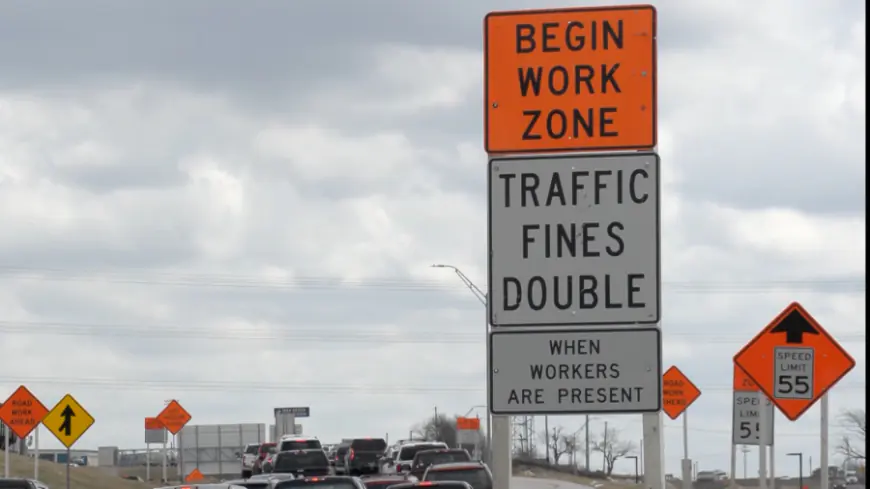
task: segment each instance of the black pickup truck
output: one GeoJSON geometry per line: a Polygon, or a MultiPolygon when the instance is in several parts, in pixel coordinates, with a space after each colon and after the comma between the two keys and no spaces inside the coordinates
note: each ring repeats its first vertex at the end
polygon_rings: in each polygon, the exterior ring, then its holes
{"type": "Polygon", "coordinates": [[[291,474],[295,477],[301,477],[322,476],[331,475],[331,468],[327,458],[322,449],[309,449],[305,450],[295,450],[279,452],[275,456],[272,463],[272,474],[291,474]]]}
{"type": "Polygon", "coordinates": [[[345,457],[345,474],[352,476],[358,476],[368,474],[378,474],[380,469],[379,465],[379,461],[387,447],[386,441],[381,438],[358,438],[351,441],[349,448],[345,457]]]}

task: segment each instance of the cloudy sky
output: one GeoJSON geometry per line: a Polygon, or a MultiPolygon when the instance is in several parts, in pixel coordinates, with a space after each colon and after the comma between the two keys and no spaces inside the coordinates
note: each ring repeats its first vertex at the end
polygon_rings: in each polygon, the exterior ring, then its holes
{"type": "MultiPolygon", "coordinates": [[[[482,18],[489,10],[559,5],[531,0],[282,2],[211,0],[179,2],[84,0],[0,3],[0,327],[3,349],[0,398],[25,383],[50,407],[69,391],[98,419],[77,446],[141,448],[143,417],[156,415],[166,399],[179,398],[198,424],[266,422],[276,406],[311,406],[304,430],[330,442],[352,435],[401,435],[433,411],[462,414],[485,402],[483,308],[452,272],[428,267],[435,262],[457,266],[483,289],[486,285],[486,159],[482,143],[482,18]]],[[[859,361],[858,367],[830,394],[832,412],[865,405],[865,6],[857,0],[677,1],[659,2],[660,149],[663,180],[664,367],[676,363],[704,392],[691,410],[690,455],[705,469],[729,469],[731,355],[792,300],[799,300],[859,361]]],[[[777,418],[777,466],[795,473],[786,451],[801,451],[818,461],[819,411],[815,407],[796,423],[777,418]]],[[[679,423],[666,420],[667,472],[678,473],[682,450],[679,423]]],[[[607,420],[627,439],[640,440],[640,416],[595,417],[593,431],[607,420]]],[[[583,420],[568,416],[549,420],[574,432],[583,420]]]]}

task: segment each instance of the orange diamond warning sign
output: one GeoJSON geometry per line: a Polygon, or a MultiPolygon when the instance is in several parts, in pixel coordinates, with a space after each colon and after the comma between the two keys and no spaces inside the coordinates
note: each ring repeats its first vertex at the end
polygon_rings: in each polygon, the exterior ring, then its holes
{"type": "Polygon", "coordinates": [[[48,409],[23,385],[10,395],[10,396],[0,407],[0,420],[8,426],[20,438],[25,438],[35,429],[48,413],[48,409]]]}
{"type": "Polygon", "coordinates": [[[674,365],[663,374],[663,409],[668,416],[672,419],[676,419],[701,395],[701,391],[674,365]]]}

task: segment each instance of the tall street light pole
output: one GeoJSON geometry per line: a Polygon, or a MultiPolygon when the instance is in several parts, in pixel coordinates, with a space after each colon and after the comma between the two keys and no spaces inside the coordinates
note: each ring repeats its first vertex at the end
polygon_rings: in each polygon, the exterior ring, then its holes
{"type": "MultiPolygon", "coordinates": [[[[458,268],[454,266],[445,264],[433,264],[430,268],[439,268],[452,270],[475,296],[481,304],[487,307],[487,294],[481,290],[458,268]]],[[[492,416],[487,405],[486,420],[486,451],[486,463],[492,464],[492,416]]],[[[485,319],[485,332],[486,336],[485,341],[488,350],[490,328],[489,321],[485,319]]],[[[487,385],[487,392],[489,389],[489,376],[487,371],[486,379],[487,385]]]]}
{"type": "Polygon", "coordinates": [[[485,405],[476,405],[469,408],[469,409],[464,415],[463,417],[467,417],[476,409],[482,408],[485,409],[488,407],[485,405]]]}
{"type": "Polygon", "coordinates": [[[625,458],[634,460],[635,470],[635,484],[639,484],[638,460],[638,456],[634,455],[630,455],[632,456],[626,456],[625,458]]]}
{"type": "Polygon", "coordinates": [[[786,456],[793,456],[798,457],[799,463],[799,489],[803,489],[803,456],[802,452],[795,452],[791,453],[787,453],[786,456]]]}

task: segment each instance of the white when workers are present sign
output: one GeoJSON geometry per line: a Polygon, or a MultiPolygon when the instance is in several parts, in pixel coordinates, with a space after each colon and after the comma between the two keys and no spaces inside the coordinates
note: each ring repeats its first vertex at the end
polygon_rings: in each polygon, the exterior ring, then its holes
{"type": "Polygon", "coordinates": [[[537,156],[491,158],[489,164],[489,314],[492,327],[578,325],[651,325],[660,321],[660,198],[659,156],[654,153],[624,153],[600,155],[537,156]]]}
{"type": "Polygon", "coordinates": [[[492,331],[489,336],[490,350],[489,392],[491,413],[507,415],[536,414],[640,413],[659,411],[662,407],[661,331],[655,326],[641,329],[587,329],[576,331],[539,329],[535,330],[506,329],[492,331]]]}

